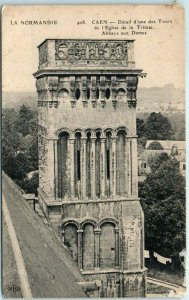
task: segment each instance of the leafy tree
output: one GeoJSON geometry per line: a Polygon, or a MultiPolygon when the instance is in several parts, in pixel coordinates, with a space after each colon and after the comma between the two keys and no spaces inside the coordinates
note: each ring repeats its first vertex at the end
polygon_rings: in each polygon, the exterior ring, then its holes
{"type": "Polygon", "coordinates": [[[168,118],[159,113],[152,112],[146,121],[145,125],[145,129],[144,134],[147,139],[158,140],[170,140],[174,133],[170,122],[168,118]]]}
{"type": "MultiPolygon", "coordinates": [[[[37,115],[36,111],[31,111],[29,107],[22,105],[20,108],[19,113],[13,109],[4,109],[2,117],[2,160],[3,170],[15,181],[22,186],[27,180],[27,173],[38,169],[38,158],[37,135],[37,115]]],[[[36,188],[36,184],[37,180],[35,180],[35,184],[31,185],[36,188]]],[[[30,182],[27,183],[30,185],[30,182]]]]}
{"type": "Polygon", "coordinates": [[[23,136],[25,136],[29,134],[29,127],[30,129],[29,123],[32,118],[33,120],[33,116],[32,112],[29,107],[25,106],[26,105],[22,105],[20,106],[18,122],[17,123],[19,132],[22,133],[23,136]]]}
{"type": "Polygon", "coordinates": [[[155,141],[151,143],[150,144],[147,149],[150,150],[163,150],[163,148],[161,144],[157,141],[155,141]]]}
{"type": "Polygon", "coordinates": [[[31,179],[26,177],[24,180],[18,180],[17,182],[25,192],[30,193],[35,193],[36,197],[37,195],[37,189],[39,185],[39,178],[38,173],[34,173],[31,179]]]}
{"type": "Polygon", "coordinates": [[[177,160],[169,156],[165,152],[160,155],[153,157],[150,164],[152,171],[147,177],[142,186],[140,184],[139,194],[141,198],[141,202],[145,216],[145,240],[146,248],[150,250],[151,254],[155,251],[164,256],[171,257],[174,259],[178,257],[179,252],[185,247],[185,180],[179,172],[179,166],[177,160]]]}

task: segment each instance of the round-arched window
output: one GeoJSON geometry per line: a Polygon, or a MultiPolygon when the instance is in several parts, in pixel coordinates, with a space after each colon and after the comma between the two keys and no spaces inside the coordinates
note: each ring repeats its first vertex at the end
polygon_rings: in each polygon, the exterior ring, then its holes
{"type": "Polygon", "coordinates": [[[99,99],[99,90],[100,89],[96,88],[96,99],[99,99]]]}
{"type": "Polygon", "coordinates": [[[80,89],[78,87],[75,92],[75,97],[77,101],[80,97],[80,89]]]}
{"type": "Polygon", "coordinates": [[[107,99],[111,98],[110,97],[110,89],[108,87],[105,92],[106,98],[107,99]]]}
{"type": "Polygon", "coordinates": [[[119,100],[123,100],[125,97],[126,93],[124,89],[123,88],[119,88],[121,89],[118,89],[117,94],[117,99],[119,100]]]}
{"type": "Polygon", "coordinates": [[[87,99],[90,99],[90,88],[88,88],[87,91],[87,99]]]}
{"type": "Polygon", "coordinates": [[[60,90],[58,94],[58,98],[63,99],[67,99],[69,97],[69,93],[67,89],[64,88],[60,90]]]}

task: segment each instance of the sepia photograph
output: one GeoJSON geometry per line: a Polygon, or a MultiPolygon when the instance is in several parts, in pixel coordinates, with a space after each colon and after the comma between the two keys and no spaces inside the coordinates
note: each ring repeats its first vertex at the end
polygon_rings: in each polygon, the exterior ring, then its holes
{"type": "Polygon", "coordinates": [[[2,297],[7,298],[78,298],[183,297],[186,293],[186,198],[185,93],[184,8],[175,4],[171,5],[9,5],[2,7],[2,234],[2,297]]]}

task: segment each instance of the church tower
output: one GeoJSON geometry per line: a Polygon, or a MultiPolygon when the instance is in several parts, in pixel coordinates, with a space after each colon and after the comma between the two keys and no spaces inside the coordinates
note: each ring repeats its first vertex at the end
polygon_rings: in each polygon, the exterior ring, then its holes
{"type": "Polygon", "coordinates": [[[63,240],[82,272],[87,281],[99,281],[99,297],[130,297],[145,296],[145,273],[143,252],[144,248],[144,222],[143,213],[138,196],[138,187],[136,119],[136,95],[138,78],[143,76],[142,70],[135,68],[133,40],[96,40],[48,39],[39,45],[39,67],[35,75],[38,95],[39,159],[39,187],[38,196],[41,207],[54,228],[61,234],[63,240]]]}

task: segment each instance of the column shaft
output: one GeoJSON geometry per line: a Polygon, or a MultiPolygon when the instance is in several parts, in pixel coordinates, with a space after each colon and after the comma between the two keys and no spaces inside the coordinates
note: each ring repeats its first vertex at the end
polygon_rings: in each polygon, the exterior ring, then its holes
{"type": "Polygon", "coordinates": [[[95,268],[99,268],[100,266],[100,234],[101,230],[100,229],[96,229],[95,231],[94,229],[95,237],[95,268]]]}
{"type": "Polygon", "coordinates": [[[101,181],[101,197],[105,197],[106,193],[106,152],[105,154],[106,149],[105,144],[106,140],[105,138],[101,138],[100,140],[101,144],[101,148],[100,163],[101,169],[100,167],[100,171],[101,177],[100,175],[101,181]]]}
{"type": "Polygon", "coordinates": [[[119,228],[115,228],[115,260],[116,266],[119,266],[119,228]]]}
{"type": "Polygon", "coordinates": [[[70,141],[70,148],[69,146],[70,154],[69,152],[70,160],[70,178],[71,192],[71,196],[74,197],[75,197],[75,173],[74,152],[75,139],[72,138],[68,141],[70,141]]]}
{"type": "Polygon", "coordinates": [[[57,140],[54,140],[54,189],[55,199],[59,198],[58,197],[58,164],[57,149],[57,140]]]}
{"type": "Polygon", "coordinates": [[[128,197],[130,197],[132,192],[132,178],[131,161],[131,142],[130,138],[127,137],[126,140],[126,181],[127,191],[128,197]]]}
{"type": "Polygon", "coordinates": [[[78,266],[81,270],[83,268],[82,253],[83,250],[82,247],[83,242],[82,241],[83,235],[82,237],[83,231],[84,230],[77,230],[78,238],[78,266]]]}
{"type": "Polygon", "coordinates": [[[50,198],[52,198],[53,201],[55,197],[55,175],[54,168],[55,164],[54,155],[54,139],[49,139],[47,140],[48,158],[48,174],[47,172],[48,178],[48,183],[46,188],[46,192],[50,198]]]}
{"type": "Polygon", "coordinates": [[[82,144],[82,149],[81,149],[82,151],[81,156],[82,160],[81,169],[81,192],[82,198],[86,198],[87,194],[86,185],[86,178],[87,180],[86,175],[86,142],[87,142],[86,138],[82,138],[81,140],[82,144]]]}
{"type": "Polygon", "coordinates": [[[113,197],[116,197],[117,191],[117,165],[116,167],[117,163],[116,148],[116,137],[113,137],[112,140],[112,172],[111,170],[112,178],[112,193],[113,197]]]}
{"type": "Polygon", "coordinates": [[[96,169],[96,161],[95,144],[96,138],[91,138],[91,196],[92,198],[96,198],[96,171],[95,173],[96,169]]]}

